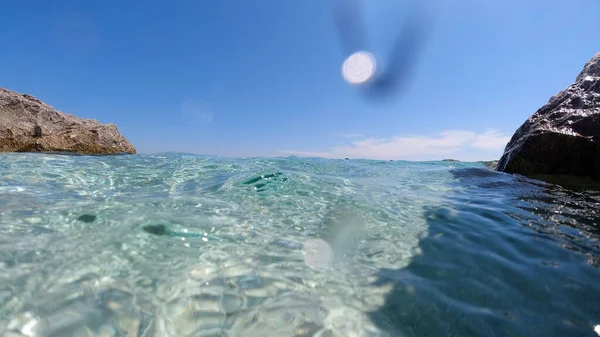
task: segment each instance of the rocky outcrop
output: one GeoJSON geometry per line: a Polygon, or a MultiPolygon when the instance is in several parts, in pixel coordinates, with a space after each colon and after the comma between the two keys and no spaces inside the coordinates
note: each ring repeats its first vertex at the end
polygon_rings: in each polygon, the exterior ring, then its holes
{"type": "Polygon", "coordinates": [[[497,170],[509,173],[516,173],[531,177],[553,175],[580,177],[587,177],[600,182],[600,53],[588,61],[574,83],[567,88],[551,98],[549,102],[532,115],[516,132],[507,145],[504,152],[497,166],[497,170]]]}
{"type": "Polygon", "coordinates": [[[480,161],[481,163],[485,165],[488,169],[495,170],[498,164],[498,161],[496,160],[492,160],[490,161],[480,161]]]}
{"type": "Polygon", "coordinates": [[[58,111],[33,96],[26,94],[20,94],[0,87],[0,152],[66,152],[82,154],[110,154],[127,153],[132,154],[136,153],[134,146],[121,135],[115,124],[100,124],[97,120],[79,118],[75,116],[58,111]]]}

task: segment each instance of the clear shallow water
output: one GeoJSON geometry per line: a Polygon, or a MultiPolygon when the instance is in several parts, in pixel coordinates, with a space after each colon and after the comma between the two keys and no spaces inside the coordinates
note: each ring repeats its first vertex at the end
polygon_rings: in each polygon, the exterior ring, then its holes
{"type": "Polygon", "coordinates": [[[487,170],[479,163],[431,162],[423,163],[285,158],[279,159],[229,159],[178,154],[95,157],[27,154],[0,154],[0,332],[6,336],[457,336],[595,336],[594,325],[600,323],[600,194],[570,192],[558,187],[487,170]]]}

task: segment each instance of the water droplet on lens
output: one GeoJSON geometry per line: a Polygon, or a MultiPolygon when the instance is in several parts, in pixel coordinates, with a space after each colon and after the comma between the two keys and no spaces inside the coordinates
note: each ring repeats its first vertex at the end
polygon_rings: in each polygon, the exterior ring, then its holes
{"type": "Polygon", "coordinates": [[[305,263],[310,267],[315,268],[319,268],[328,267],[332,263],[333,257],[333,251],[330,245],[325,241],[321,239],[312,239],[305,242],[304,247],[305,259],[305,263]]]}
{"type": "Polygon", "coordinates": [[[342,75],[345,81],[351,84],[362,84],[370,80],[375,73],[376,67],[375,59],[372,54],[365,51],[359,51],[348,57],[343,64],[342,69],[342,75]]]}

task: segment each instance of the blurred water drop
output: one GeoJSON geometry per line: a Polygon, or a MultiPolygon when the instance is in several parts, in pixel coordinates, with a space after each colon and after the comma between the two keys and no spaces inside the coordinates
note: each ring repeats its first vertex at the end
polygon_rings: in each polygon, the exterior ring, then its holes
{"type": "Polygon", "coordinates": [[[411,10],[398,12],[399,16],[405,13],[405,17],[399,20],[399,26],[391,27],[387,31],[394,31],[399,27],[399,32],[395,35],[388,52],[377,60],[384,60],[385,66],[376,65],[374,56],[364,50],[371,50],[367,36],[367,30],[363,22],[364,13],[363,2],[359,0],[333,0],[333,18],[345,53],[352,55],[347,58],[342,67],[342,74],[345,81],[354,85],[359,84],[368,98],[387,98],[400,93],[410,82],[419,53],[422,49],[427,37],[427,32],[430,26],[423,4],[413,3],[411,10]]]}
{"type": "Polygon", "coordinates": [[[342,68],[342,76],[349,84],[362,84],[371,80],[376,70],[376,63],[375,59],[371,53],[364,51],[360,51],[353,54],[344,61],[342,68]]]}
{"type": "Polygon", "coordinates": [[[71,57],[76,56],[78,57],[87,56],[94,53],[99,49],[101,42],[101,36],[99,28],[90,17],[78,12],[67,11],[62,13],[53,20],[52,27],[54,41],[60,49],[67,56],[71,57]]]}
{"type": "Polygon", "coordinates": [[[324,268],[330,266],[333,260],[333,251],[330,245],[325,241],[321,239],[310,239],[305,242],[304,247],[305,258],[305,262],[309,267],[317,269],[324,268]]]}

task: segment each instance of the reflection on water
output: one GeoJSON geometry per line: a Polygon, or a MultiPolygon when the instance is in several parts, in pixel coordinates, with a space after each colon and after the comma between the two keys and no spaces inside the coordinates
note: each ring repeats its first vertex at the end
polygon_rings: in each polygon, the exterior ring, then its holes
{"type": "Polygon", "coordinates": [[[598,226],[600,195],[590,193],[574,193],[551,185],[480,169],[460,169],[452,171],[456,178],[456,189],[447,198],[447,205],[443,207],[425,207],[425,214],[430,234],[419,243],[422,254],[414,258],[406,268],[381,270],[377,284],[393,283],[395,289],[388,295],[385,305],[370,315],[377,325],[393,334],[400,331],[406,336],[594,336],[593,327],[600,319],[600,292],[598,262],[600,251],[598,226]]]}
{"type": "Polygon", "coordinates": [[[501,336],[591,336],[600,317],[598,257],[598,194],[578,193],[484,169],[482,164],[430,162],[422,163],[304,159],[295,158],[238,160],[176,154],[112,157],[77,157],[25,154],[1,155],[0,170],[0,330],[7,336],[501,336]]]}

